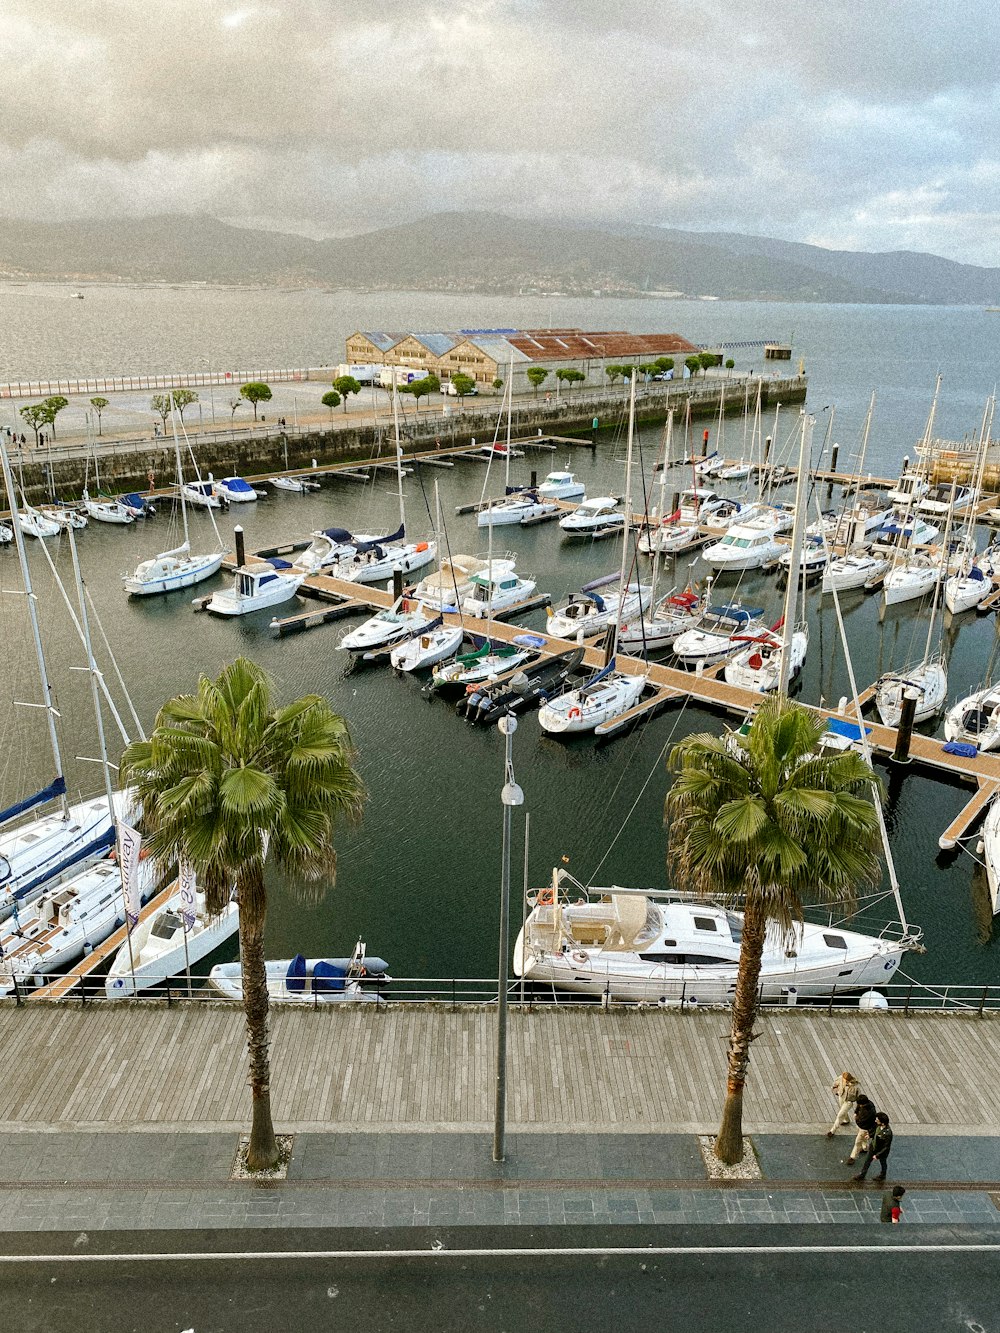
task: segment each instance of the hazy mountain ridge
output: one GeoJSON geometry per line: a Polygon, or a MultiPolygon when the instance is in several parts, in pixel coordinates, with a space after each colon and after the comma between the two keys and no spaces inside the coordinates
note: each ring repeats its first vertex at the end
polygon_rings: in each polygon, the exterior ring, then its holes
{"type": "Polygon", "coordinates": [[[643,225],[597,228],[554,222],[532,222],[493,214],[452,212],[358,236],[318,241],[290,234],[233,227],[208,217],[168,216],[110,222],[26,223],[0,220],[0,277],[84,281],[88,279],[401,289],[632,295],[663,291],[721,298],[873,303],[1000,304],[1000,269],[960,264],[933,255],[907,252],[875,254],[821,249],[811,245],[729,233],[698,233],[643,225]]]}

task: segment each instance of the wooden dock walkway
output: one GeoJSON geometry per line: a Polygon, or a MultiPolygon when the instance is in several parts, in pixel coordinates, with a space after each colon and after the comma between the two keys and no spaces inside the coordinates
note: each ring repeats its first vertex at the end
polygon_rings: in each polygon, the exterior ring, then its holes
{"type": "MultiPolygon", "coordinates": [[[[5,1054],[0,1110],[4,1128],[230,1130],[246,1127],[250,1113],[242,1009],[224,1002],[122,1003],[0,1005],[0,1041],[5,1054]]],[[[275,1006],[271,1010],[272,1103],[279,1131],[489,1131],[493,1114],[496,1006],[415,1006],[331,1005],[315,1010],[275,1006]]],[[[901,1143],[911,1133],[997,1134],[996,1086],[1000,1083],[1000,1019],[934,1015],[835,1013],[798,1008],[762,1013],[745,1096],[744,1124],[747,1132],[810,1132],[820,1137],[836,1109],[829,1088],[846,1063],[879,1106],[888,1106],[901,1143]]],[[[720,1011],[611,1010],[541,1006],[532,1011],[513,1007],[509,1021],[508,1117],[511,1128],[524,1132],[715,1132],[723,1096],[729,1015],[720,1011]]]]}

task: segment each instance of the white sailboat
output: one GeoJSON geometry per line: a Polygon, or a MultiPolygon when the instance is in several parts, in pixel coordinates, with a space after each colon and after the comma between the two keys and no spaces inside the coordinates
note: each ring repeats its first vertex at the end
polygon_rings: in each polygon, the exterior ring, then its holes
{"type": "Polygon", "coordinates": [[[452,657],[461,646],[464,636],[463,626],[447,626],[439,619],[427,623],[425,628],[393,647],[390,653],[390,663],[395,669],[406,672],[413,672],[427,669],[452,657]]]}
{"type": "Polygon", "coordinates": [[[1000,798],[994,797],[988,809],[984,823],[979,847],[985,864],[991,903],[994,916],[1000,913],[1000,798]]]}
{"type": "Polygon", "coordinates": [[[56,536],[63,530],[62,525],[53,518],[44,514],[39,510],[23,502],[19,508],[16,521],[22,533],[38,539],[56,536]]]}
{"type": "Polygon", "coordinates": [[[165,593],[189,587],[203,581],[218,572],[225,556],[225,549],[212,516],[212,524],[216,537],[216,550],[209,552],[193,554],[190,549],[190,538],[187,511],[187,501],[179,443],[174,415],[172,409],[170,415],[173,436],[180,505],[184,539],[181,545],[140,562],[132,574],[122,576],[126,592],[133,596],[147,596],[165,593]]]}
{"type": "Polygon", "coordinates": [[[93,499],[85,487],[82,496],[83,503],[89,517],[95,521],[111,525],[129,525],[135,521],[134,515],[116,499],[93,499]]]}
{"type": "Polygon", "coordinates": [[[129,941],[118,951],[105,981],[105,993],[108,999],[125,998],[183,974],[235,934],[239,927],[238,907],[235,901],[230,901],[219,915],[214,917],[207,913],[204,895],[196,892],[193,913],[188,909],[179,888],[156,913],[132,928],[129,941]]]}
{"type": "MultiPolygon", "coordinates": [[[[539,712],[539,724],[545,732],[552,735],[566,735],[592,731],[598,726],[624,714],[638,702],[645,689],[648,677],[643,672],[631,673],[617,669],[617,654],[621,619],[615,618],[612,640],[612,649],[607,665],[582,685],[564,692],[544,704],[539,712]]],[[[635,375],[631,375],[631,381],[625,487],[625,528],[623,536],[619,588],[626,589],[630,560],[630,529],[633,449],[635,418],[635,375]]]]}
{"type": "Polygon", "coordinates": [[[966,548],[961,557],[960,566],[945,579],[944,600],[948,610],[954,615],[978,608],[992,595],[994,588],[991,562],[980,563],[975,546],[975,514],[982,492],[982,481],[993,419],[994,399],[992,394],[987,402],[981,427],[978,456],[973,488],[970,493],[964,532],[966,548]]]}
{"type": "Polygon", "coordinates": [[[46,518],[56,523],[60,530],[65,530],[72,527],[77,530],[81,530],[87,526],[87,517],[76,509],[69,506],[53,504],[39,505],[37,512],[46,518]]]}
{"type": "Polygon", "coordinates": [[[963,698],[948,711],[945,719],[944,728],[947,741],[974,745],[980,751],[990,751],[1000,748],[1000,684],[993,684],[982,688],[963,698]]]}
{"type": "Polygon", "coordinates": [[[577,594],[572,594],[564,605],[555,609],[549,608],[545,633],[556,638],[576,639],[581,633],[586,638],[602,632],[615,620],[624,622],[641,616],[651,603],[652,585],[632,582],[623,588],[616,574],[587,583],[577,594]]]}

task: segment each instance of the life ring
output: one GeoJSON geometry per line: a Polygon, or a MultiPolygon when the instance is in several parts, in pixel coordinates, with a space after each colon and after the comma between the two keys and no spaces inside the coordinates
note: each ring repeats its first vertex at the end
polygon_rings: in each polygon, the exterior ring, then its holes
{"type": "Polygon", "coordinates": [[[579,706],[575,705],[570,708],[567,715],[569,720],[575,720],[582,717],[582,712],[579,706]]]}
{"type": "Polygon", "coordinates": [[[589,963],[589,956],[585,951],[579,950],[571,952],[571,957],[572,961],[581,965],[589,963]]]}
{"type": "Polygon", "coordinates": [[[552,905],[554,902],[554,894],[551,887],[539,890],[536,901],[538,906],[552,905]]]}

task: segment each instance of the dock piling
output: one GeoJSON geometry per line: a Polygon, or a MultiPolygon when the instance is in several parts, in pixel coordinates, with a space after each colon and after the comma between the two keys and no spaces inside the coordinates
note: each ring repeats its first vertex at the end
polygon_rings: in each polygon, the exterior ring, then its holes
{"type": "Polygon", "coordinates": [[[916,707],[919,696],[919,690],[909,685],[903,692],[900,719],[896,739],[896,743],[892,758],[892,763],[901,764],[910,763],[909,752],[916,707]]]}
{"type": "Polygon", "coordinates": [[[403,592],[403,572],[401,566],[395,566],[393,570],[392,587],[393,603],[397,602],[402,598],[403,592]]]}
{"type": "Polygon", "coordinates": [[[242,526],[237,524],[234,528],[236,563],[237,567],[242,568],[245,563],[245,543],[244,530],[242,526]]]}

